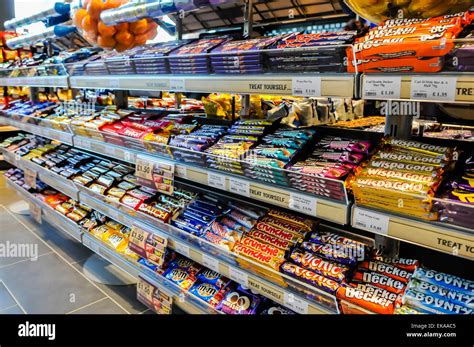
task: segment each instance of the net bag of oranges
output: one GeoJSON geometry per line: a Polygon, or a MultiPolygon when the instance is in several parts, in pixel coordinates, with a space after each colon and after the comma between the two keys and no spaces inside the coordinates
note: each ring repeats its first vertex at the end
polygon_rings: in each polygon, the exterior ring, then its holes
{"type": "Polygon", "coordinates": [[[150,18],[145,18],[129,23],[125,22],[110,26],[105,25],[100,16],[103,11],[119,7],[129,2],[129,0],[76,0],[72,13],[73,22],[85,39],[92,45],[108,50],[124,51],[133,47],[143,45],[149,40],[154,38],[157,33],[157,24],[150,18]]]}

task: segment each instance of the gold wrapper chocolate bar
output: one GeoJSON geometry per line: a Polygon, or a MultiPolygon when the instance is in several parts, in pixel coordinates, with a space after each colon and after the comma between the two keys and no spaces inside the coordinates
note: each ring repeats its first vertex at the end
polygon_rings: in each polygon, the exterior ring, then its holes
{"type": "Polygon", "coordinates": [[[446,164],[446,159],[444,155],[427,155],[419,153],[410,150],[399,148],[394,149],[384,149],[379,151],[372,156],[371,160],[378,160],[394,162],[401,162],[411,164],[428,165],[438,167],[444,167],[446,164]]]}
{"type": "Polygon", "coordinates": [[[386,190],[418,194],[428,195],[432,194],[430,188],[422,183],[418,182],[409,182],[397,180],[376,179],[374,178],[356,177],[353,186],[372,188],[377,189],[377,188],[386,190]]]}
{"type": "Polygon", "coordinates": [[[251,259],[266,266],[270,267],[278,271],[280,266],[284,261],[284,259],[274,257],[258,250],[252,248],[244,245],[238,242],[234,247],[233,252],[246,258],[251,259]]]}
{"type": "Polygon", "coordinates": [[[284,259],[285,253],[285,251],[279,248],[253,238],[249,236],[244,235],[241,239],[240,242],[241,244],[254,249],[263,253],[279,259],[284,259]]]}
{"type": "Polygon", "coordinates": [[[302,241],[303,240],[303,236],[299,234],[291,232],[291,231],[284,230],[274,225],[267,223],[259,221],[257,221],[256,225],[255,223],[255,228],[266,233],[270,235],[292,243],[298,243],[302,241]]]}
{"type": "Polygon", "coordinates": [[[286,231],[292,232],[293,233],[299,236],[303,237],[308,230],[300,225],[284,220],[280,218],[276,218],[271,216],[267,216],[262,218],[258,221],[270,224],[280,228],[286,231]]]}
{"type": "Polygon", "coordinates": [[[282,219],[288,222],[300,225],[300,226],[308,231],[310,231],[314,229],[319,223],[319,221],[305,218],[293,214],[278,210],[270,210],[268,213],[270,216],[282,219]]]}
{"type": "Polygon", "coordinates": [[[409,140],[390,138],[385,138],[384,141],[389,146],[397,147],[424,154],[429,155],[435,156],[444,155],[449,159],[453,153],[454,149],[453,148],[435,145],[409,140]]]}
{"type": "Polygon", "coordinates": [[[284,240],[278,237],[274,236],[273,236],[255,228],[250,229],[252,230],[247,231],[244,235],[246,235],[255,239],[269,244],[282,250],[287,250],[291,247],[295,245],[295,243],[290,241],[284,240]]]}
{"type": "Polygon", "coordinates": [[[358,168],[357,173],[357,178],[364,177],[371,177],[380,179],[381,178],[400,180],[414,182],[419,182],[423,183],[427,185],[432,185],[440,181],[439,176],[435,172],[429,173],[410,172],[387,169],[370,166],[371,167],[358,168]]]}

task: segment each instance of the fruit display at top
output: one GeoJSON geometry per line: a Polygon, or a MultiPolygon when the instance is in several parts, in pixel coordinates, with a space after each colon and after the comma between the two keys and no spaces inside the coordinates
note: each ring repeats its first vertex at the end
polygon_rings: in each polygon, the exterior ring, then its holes
{"type": "Polygon", "coordinates": [[[129,23],[121,23],[116,25],[110,26],[105,25],[100,17],[102,11],[116,8],[127,3],[130,0],[79,0],[73,10],[72,14],[73,22],[86,40],[91,44],[102,48],[108,50],[114,49],[121,52],[136,46],[144,45],[147,41],[154,38],[157,33],[157,24],[150,18],[145,18],[129,23]]]}
{"type": "Polygon", "coordinates": [[[345,0],[345,3],[356,13],[362,17],[374,23],[378,24],[387,19],[394,18],[427,18],[467,11],[470,6],[474,6],[474,0],[345,0]]]}

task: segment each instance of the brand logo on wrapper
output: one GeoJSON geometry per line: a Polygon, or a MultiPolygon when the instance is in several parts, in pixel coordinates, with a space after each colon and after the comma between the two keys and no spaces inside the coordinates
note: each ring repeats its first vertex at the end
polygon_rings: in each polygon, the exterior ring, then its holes
{"type": "Polygon", "coordinates": [[[27,321],[23,324],[19,324],[18,329],[18,337],[47,337],[49,341],[55,340],[55,324],[37,324],[27,321]]]}
{"type": "Polygon", "coordinates": [[[80,102],[72,100],[68,101],[64,101],[59,104],[60,106],[61,107],[57,108],[56,113],[61,114],[89,114],[95,111],[95,104],[96,100],[94,99],[89,102],[85,103],[86,102],[80,102]]]}
{"type": "Polygon", "coordinates": [[[38,244],[28,244],[12,243],[8,241],[4,243],[0,243],[0,258],[28,258],[32,261],[36,261],[38,258],[38,244]]]}

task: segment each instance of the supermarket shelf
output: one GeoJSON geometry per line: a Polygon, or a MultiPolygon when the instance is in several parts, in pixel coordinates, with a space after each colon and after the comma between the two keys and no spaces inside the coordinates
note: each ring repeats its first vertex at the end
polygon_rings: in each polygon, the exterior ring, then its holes
{"type": "Polygon", "coordinates": [[[361,81],[362,79],[360,96],[364,99],[385,100],[422,101],[431,102],[445,102],[450,103],[454,102],[465,103],[474,103],[474,73],[464,72],[466,73],[444,72],[433,74],[362,74],[361,81]],[[412,82],[415,78],[434,79],[440,81],[446,78],[446,81],[453,80],[452,84],[448,84],[447,89],[435,88],[431,90],[423,87],[419,97],[412,95],[412,82]],[[387,83],[378,88],[374,88],[367,80],[370,79],[380,81],[385,80],[387,83]],[[435,95],[430,95],[430,91],[434,91],[435,95]],[[390,94],[393,89],[396,94],[390,94]],[[442,95],[445,91],[449,95],[442,95]],[[426,96],[420,97],[426,92],[426,96]],[[450,98],[450,92],[452,97],[450,98]]]}
{"type": "MultiPolygon", "coordinates": [[[[286,187],[262,183],[243,176],[232,175],[219,171],[195,166],[179,162],[175,162],[175,176],[182,179],[224,190],[230,192],[259,201],[265,202],[279,207],[292,209],[298,212],[306,214],[343,225],[349,223],[349,215],[350,205],[345,203],[322,198],[286,187]],[[290,207],[290,199],[295,197],[304,198],[308,203],[308,209],[298,209],[290,207]]],[[[74,135],[74,146],[80,148],[127,162],[135,165],[137,155],[144,157],[143,152],[85,137],[74,135]]],[[[152,162],[154,157],[151,153],[147,155],[152,162]]],[[[160,156],[154,159],[163,160],[160,156]]]]}
{"type": "Polygon", "coordinates": [[[35,76],[31,77],[20,77],[0,78],[0,86],[13,86],[36,87],[56,87],[67,88],[69,87],[68,76],[35,76]]]}
{"type": "Polygon", "coordinates": [[[464,228],[451,225],[447,226],[441,223],[432,221],[419,221],[381,211],[355,206],[353,206],[351,223],[353,227],[413,244],[445,253],[472,260],[474,260],[474,231],[464,228]]]}
{"type": "Polygon", "coordinates": [[[241,94],[258,94],[291,95],[295,84],[295,79],[310,78],[315,77],[321,79],[320,96],[325,97],[331,97],[352,98],[354,95],[355,75],[351,74],[269,74],[257,74],[253,75],[129,75],[87,76],[70,76],[70,88],[108,89],[127,90],[164,91],[196,92],[205,93],[211,93],[215,92],[241,94]]]}
{"type": "Polygon", "coordinates": [[[167,236],[168,242],[168,247],[183,255],[232,279],[238,283],[250,288],[271,299],[285,306],[295,309],[290,302],[293,298],[298,304],[302,313],[321,314],[338,313],[336,298],[326,294],[321,300],[326,302],[327,307],[305,299],[292,291],[285,289],[287,278],[283,279],[278,275],[281,286],[255,275],[254,272],[263,271],[262,267],[240,259],[229,259],[220,248],[210,246],[203,241],[170,225],[154,220],[152,225],[140,212],[129,210],[134,216],[129,214],[121,209],[105,202],[101,196],[93,196],[94,193],[84,188],[79,193],[81,202],[129,227],[135,226],[150,233],[156,233],[167,236]]]}
{"type": "Polygon", "coordinates": [[[9,118],[11,117],[0,116],[0,123],[7,124],[16,128],[33,134],[62,142],[67,144],[72,145],[72,141],[73,135],[70,133],[53,129],[39,125],[28,123],[23,122],[9,118]]]}

